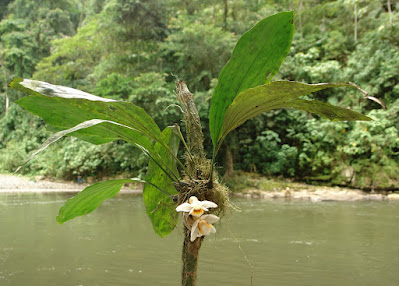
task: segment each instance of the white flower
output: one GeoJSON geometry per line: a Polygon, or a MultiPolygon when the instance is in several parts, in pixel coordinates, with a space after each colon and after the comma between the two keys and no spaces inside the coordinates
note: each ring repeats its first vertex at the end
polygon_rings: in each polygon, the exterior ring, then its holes
{"type": "Polygon", "coordinates": [[[212,224],[220,220],[218,216],[211,214],[207,214],[209,215],[203,215],[194,222],[192,226],[190,239],[192,243],[197,237],[208,235],[211,233],[216,233],[216,229],[215,228],[212,224]]]}
{"type": "Polygon", "coordinates": [[[217,206],[218,205],[210,201],[199,201],[196,196],[191,196],[189,199],[188,204],[187,202],[180,205],[176,208],[176,211],[181,212],[188,212],[190,216],[191,215],[197,217],[199,217],[204,214],[205,211],[208,211],[208,208],[216,208],[217,206]]]}

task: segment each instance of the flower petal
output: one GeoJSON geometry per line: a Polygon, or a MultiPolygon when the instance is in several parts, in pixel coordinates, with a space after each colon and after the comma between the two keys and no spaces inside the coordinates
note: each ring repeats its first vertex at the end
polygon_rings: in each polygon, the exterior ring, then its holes
{"type": "Polygon", "coordinates": [[[200,218],[203,219],[212,224],[217,222],[221,219],[217,216],[212,214],[206,214],[208,215],[204,215],[200,218]]]}
{"type": "Polygon", "coordinates": [[[190,212],[191,211],[193,207],[188,203],[184,203],[180,205],[176,208],[176,211],[190,212]]]}
{"type": "Polygon", "coordinates": [[[191,196],[188,201],[190,204],[195,204],[193,203],[198,202],[198,198],[194,196],[191,196]]]}
{"type": "Polygon", "coordinates": [[[198,229],[200,234],[204,235],[208,235],[212,232],[212,228],[215,228],[205,220],[201,219],[200,220],[198,224],[198,229]]]}
{"type": "Polygon", "coordinates": [[[198,226],[199,220],[198,220],[194,222],[192,227],[191,232],[190,241],[192,242],[198,237],[200,237],[199,230],[198,231],[198,226]]]}
{"type": "Polygon", "coordinates": [[[200,202],[203,207],[208,208],[216,208],[217,206],[217,204],[213,202],[209,201],[205,201],[207,200],[203,201],[200,202]]]}
{"type": "Polygon", "coordinates": [[[198,229],[196,229],[191,233],[190,240],[192,243],[196,238],[201,236],[199,233],[198,229]]]}

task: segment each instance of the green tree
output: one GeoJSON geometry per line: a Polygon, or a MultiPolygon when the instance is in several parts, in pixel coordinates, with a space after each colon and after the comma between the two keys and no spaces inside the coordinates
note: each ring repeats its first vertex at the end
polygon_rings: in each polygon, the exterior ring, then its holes
{"type": "Polygon", "coordinates": [[[176,74],[187,82],[196,90],[206,90],[210,88],[211,79],[216,78],[224,64],[230,56],[236,39],[234,35],[210,24],[206,24],[198,21],[191,21],[187,18],[181,17],[172,19],[170,27],[174,31],[165,41],[161,46],[163,50],[164,56],[167,61],[168,70],[176,74]]]}

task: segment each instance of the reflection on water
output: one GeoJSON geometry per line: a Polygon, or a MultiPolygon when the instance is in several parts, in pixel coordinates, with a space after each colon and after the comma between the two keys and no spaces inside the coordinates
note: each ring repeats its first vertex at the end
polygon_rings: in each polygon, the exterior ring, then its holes
{"type": "MultiPolygon", "coordinates": [[[[217,224],[218,233],[206,239],[200,254],[199,285],[249,285],[252,272],[254,285],[399,285],[397,270],[399,266],[399,229],[397,225],[399,217],[399,204],[391,202],[323,203],[241,200],[234,202],[242,208],[242,213],[233,212],[223,219],[221,224],[217,224]],[[245,256],[250,260],[250,268],[245,256]]],[[[150,285],[179,285],[180,279],[182,231],[178,229],[162,240],[153,233],[140,196],[124,195],[105,202],[100,208],[88,216],[77,218],[62,225],[56,223],[55,218],[59,208],[71,194],[0,194],[0,285],[150,285]]]]}

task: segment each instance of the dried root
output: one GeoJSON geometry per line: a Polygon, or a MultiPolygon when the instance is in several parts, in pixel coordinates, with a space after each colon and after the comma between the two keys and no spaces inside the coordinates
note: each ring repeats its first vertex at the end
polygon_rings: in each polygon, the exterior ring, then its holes
{"type": "Polygon", "coordinates": [[[230,205],[227,187],[215,181],[212,189],[208,189],[208,180],[193,180],[188,180],[182,181],[176,186],[179,191],[178,201],[178,205],[188,201],[191,196],[195,196],[201,201],[207,200],[215,203],[219,206],[210,212],[219,216],[223,216],[226,210],[230,205]]]}

